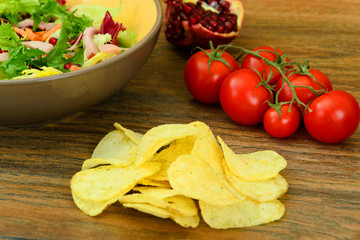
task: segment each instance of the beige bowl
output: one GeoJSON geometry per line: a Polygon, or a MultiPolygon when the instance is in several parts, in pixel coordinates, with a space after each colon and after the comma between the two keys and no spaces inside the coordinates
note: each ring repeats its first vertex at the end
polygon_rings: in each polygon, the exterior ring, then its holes
{"type": "MultiPolygon", "coordinates": [[[[139,71],[147,61],[157,41],[161,27],[162,21],[162,9],[159,0],[123,0],[123,4],[121,12],[117,20],[122,21],[127,28],[132,29],[138,34],[138,43],[123,53],[113,58],[101,63],[76,71],[45,77],[28,79],[8,80],[0,80],[0,123],[29,123],[38,122],[58,117],[67,114],[83,110],[106,99],[123,88],[139,71]]],[[[80,3],[110,5],[120,2],[117,0],[112,1],[88,0],[67,0],[69,6],[80,3]]]]}

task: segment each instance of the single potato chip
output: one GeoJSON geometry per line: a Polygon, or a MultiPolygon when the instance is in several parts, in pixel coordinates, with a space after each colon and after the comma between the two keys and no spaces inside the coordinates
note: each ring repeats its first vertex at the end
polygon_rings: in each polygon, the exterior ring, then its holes
{"type": "Polygon", "coordinates": [[[173,189],[168,188],[156,187],[141,187],[137,186],[132,189],[135,191],[137,191],[143,194],[156,198],[163,199],[174,196],[179,195],[180,193],[173,189]]]}
{"type": "Polygon", "coordinates": [[[200,219],[199,215],[198,214],[191,216],[184,216],[179,214],[173,213],[171,213],[170,216],[171,219],[181,226],[187,228],[192,227],[190,228],[195,228],[199,225],[200,219]]]}
{"type": "Polygon", "coordinates": [[[174,162],[170,166],[168,173],[170,184],[174,190],[185,196],[196,199],[208,201],[218,205],[227,205],[236,202],[240,199],[231,192],[219,177],[217,172],[206,163],[191,155],[182,155],[174,162]]]}
{"type": "Polygon", "coordinates": [[[137,204],[150,204],[150,205],[162,208],[166,208],[167,204],[166,203],[163,199],[157,198],[140,193],[135,193],[131,194],[125,195],[119,197],[119,202],[122,204],[126,203],[137,204]]]}
{"type": "Polygon", "coordinates": [[[191,155],[207,163],[218,173],[220,177],[225,179],[225,174],[222,167],[223,153],[221,148],[217,142],[212,132],[208,126],[204,123],[198,121],[189,123],[199,129],[200,131],[199,137],[197,137],[192,150],[191,155]]]}
{"type": "Polygon", "coordinates": [[[137,183],[140,185],[149,186],[165,188],[171,188],[170,183],[167,181],[160,181],[154,180],[147,178],[141,180],[137,183]]]}
{"type": "Polygon", "coordinates": [[[275,177],[280,171],[286,167],[287,163],[285,159],[280,155],[274,151],[260,151],[247,154],[237,154],[232,151],[224,142],[219,136],[218,139],[222,147],[224,153],[225,161],[229,169],[233,174],[242,179],[248,181],[259,181],[269,179],[275,177]]]}
{"type": "Polygon", "coordinates": [[[194,136],[190,136],[188,137],[187,137],[175,140],[166,148],[161,151],[156,155],[152,161],[161,163],[161,170],[157,173],[149,177],[149,179],[159,181],[168,181],[168,178],[167,171],[171,163],[175,161],[180,155],[186,154],[190,154],[192,150],[194,145],[195,138],[194,136]]]}
{"type": "Polygon", "coordinates": [[[131,165],[134,161],[134,156],[137,146],[137,144],[132,141],[123,131],[115,130],[108,133],[99,143],[94,150],[91,159],[105,159],[110,162],[114,165],[123,167],[131,165]]]}
{"type": "Polygon", "coordinates": [[[127,137],[132,140],[135,144],[138,144],[143,135],[139,133],[133,131],[124,127],[118,123],[114,123],[114,127],[118,130],[119,130],[125,133],[127,137]]]}
{"type": "Polygon", "coordinates": [[[185,216],[184,216],[174,213],[169,210],[161,208],[148,204],[140,204],[126,203],[122,205],[127,208],[132,208],[142,212],[146,213],[162,218],[170,218],[174,221],[180,225],[184,227],[190,227],[194,228],[198,226],[199,224],[200,219],[198,215],[190,216],[191,217],[185,216]]]}
{"type": "Polygon", "coordinates": [[[159,171],[160,166],[156,163],[147,163],[140,167],[136,168],[122,168],[111,165],[88,169],[77,173],[71,178],[70,186],[73,193],[80,198],[84,200],[98,201],[101,202],[116,198],[130,191],[137,183],[139,181],[159,171]]]}
{"type": "Polygon", "coordinates": [[[272,178],[260,181],[252,182],[254,181],[246,181],[234,175],[228,168],[224,163],[224,168],[227,176],[231,184],[238,192],[246,197],[259,202],[262,202],[274,200],[282,196],[288,189],[288,184],[285,178],[284,178],[279,174],[272,178]]]}
{"type": "Polygon", "coordinates": [[[194,201],[190,198],[181,195],[177,195],[164,198],[160,198],[159,196],[155,196],[154,194],[132,193],[127,195],[121,196],[119,198],[119,202],[123,204],[124,203],[136,203],[149,204],[158,207],[166,209],[173,213],[178,214],[185,216],[193,216],[198,214],[196,205],[194,201]]]}
{"type": "Polygon", "coordinates": [[[268,223],[273,221],[278,220],[282,217],[285,211],[285,208],[281,202],[277,200],[267,202],[259,203],[250,200],[228,205],[222,206],[211,204],[207,202],[203,201],[199,201],[200,211],[201,209],[201,214],[205,222],[211,227],[217,229],[225,229],[247,227],[256,226],[262,224],[268,223]]]}
{"type": "Polygon", "coordinates": [[[166,203],[166,208],[170,210],[171,212],[176,213],[183,216],[193,216],[198,215],[198,213],[196,205],[194,201],[190,198],[180,195],[164,198],[164,200],[166,203]]]}
{"type": "Polygon", "coordinates": [[[192,125],[186,124],[166,124],[151,128],[150,130],[146,132],[139,142],[137,150],[135,156],[135,163],[137,166],[141,165],[147,161],[151,160],[159,149],[169,144],[174,140],[183,138],[189,136],[193,136],[198,134],[198,129],[192,125]]]}
{"type": "Polygon", "coordinates": [[[158,207],[154,206],[150,204],[142,203],[123,203],[122,205],[126,208],[132,208],[145,213],[153,215],[157,217],[164,218],[168,218],[170,217],[170,213],[168,210],[158,207]]]}
{"type": "Polygon", "coordinates": [[[95,216],[100,214],[110,205],[117,201],[117,198],[109,199],[110,200],[99,201],[85,200],[79,197],[73,192],[72,191],[72,195],[74,202],[78,208],[86,214],[90,216],[95,216]]]}

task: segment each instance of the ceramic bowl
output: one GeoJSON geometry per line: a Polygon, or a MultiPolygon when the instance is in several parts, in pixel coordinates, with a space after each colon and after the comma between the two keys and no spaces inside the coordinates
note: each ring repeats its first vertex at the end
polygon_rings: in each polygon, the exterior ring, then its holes
{"type": "MultiPolygon", "coordinates": [[[[89,107],[107,99],[115,93],[121,90],[140,70],[149,58],[158,38],[162,22],[162,9],[159,0],[123,0],[122,10],[120,14],[116,19],[129,29],[133,29],[138,35],[137,43],[125,52],[108,60],[80,70],[46,77],[28,79],[6,80],[0,80],[0,123],[32,123],[57,118],[64,115],[84,110],[89,107]]],[[[72,5],[81,3],[106,5],[119,4],[118,0],[111,1],[89,0],[67,0],[67,4],[72,5]]]]}

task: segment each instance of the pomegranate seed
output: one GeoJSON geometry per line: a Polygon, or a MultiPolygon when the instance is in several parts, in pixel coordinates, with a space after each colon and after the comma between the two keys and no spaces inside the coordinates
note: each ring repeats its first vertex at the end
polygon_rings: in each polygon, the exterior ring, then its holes
{"type": "Polygon", "coordinates": [[[225,29],[223,25],[219,25],[221,26],[218,26],[217,32],[222,33],[223,33],[225,29]]]}
{"type": "Polygon", "coordinates": [[[184,4],[183,7],[183,9],[185,13],[187,16],[191,14],[192,10],[192,8],[193,7],[189,6],[189,4],[184,4]]]}
{"type": "Polygon", "coordinates": [[[191,25],[197,24],[198,22],[197,18],[194,16],[190,16],[189,21],[191,25]]]}
{"type": "Polygon", "coordinates": [[[53,45],[54,46],[55,46],[58,40],[57,39],[52,37],[52,38],[49,39],[49,43],[53,45]]]}
{"type": "Polygon", "coordinates": [[[65,71],[66,70],[70,69],[73,64],[71,63],[66,63],[64,66],[65,71]]]}

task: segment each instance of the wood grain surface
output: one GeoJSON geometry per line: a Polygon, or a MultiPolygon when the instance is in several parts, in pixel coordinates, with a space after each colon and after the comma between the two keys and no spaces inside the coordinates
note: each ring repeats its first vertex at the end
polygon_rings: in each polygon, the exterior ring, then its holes
{"type": "MultiPolygon", "coordinates": [[[[237,125],[228,118],[219,105],[205,105],[193,100],[184,85],[183,68],[190,53],[175,48],[166,41],[162,32],[150,59],[140,72],[124,89],[105,101],[82,112],[43,123],[26,126],[0,126],[0,239],[220,239],[360,239],[360,130],[343,143],[331,145],[319,143],[308,135],[303,126],[292,136],[286,139],[276,139],[269,136],[261,125],[249,127],[237,125]],[[236,153],[242,153],[268,149],[277,151],[287,159],[288,165],[282,173],[289,183],[289,190],[281,199],[287,211],[281,220],[265,225],[242,229],[220,230],[211,229],[202,221],[197,229],[183,228],[168,219],[161,219],[114,204],[98,217],[90,217],[81,212],[73,202],[69,186],[70,179],[81,167],[82,162],[90,156],[95,146],[106,133],[113,129],[113,123],[117,122],[135,131],[143,133],[152,127],[166,123],[188,123],[196,120],[203,121],[208,124],[216,135],[220,135],[236,153]]],[[[360,100],[360,0],[310,0],[296,1],[274,0],[243,0],[245,11],[245,21],[240,35],[233,43],[248,49],[263,45],[275,46],[287,53],[292,60],[301,61],[308,59],[312,67],[322,70],[329,76],[335,89],[344,89],[360,100]]]]}

